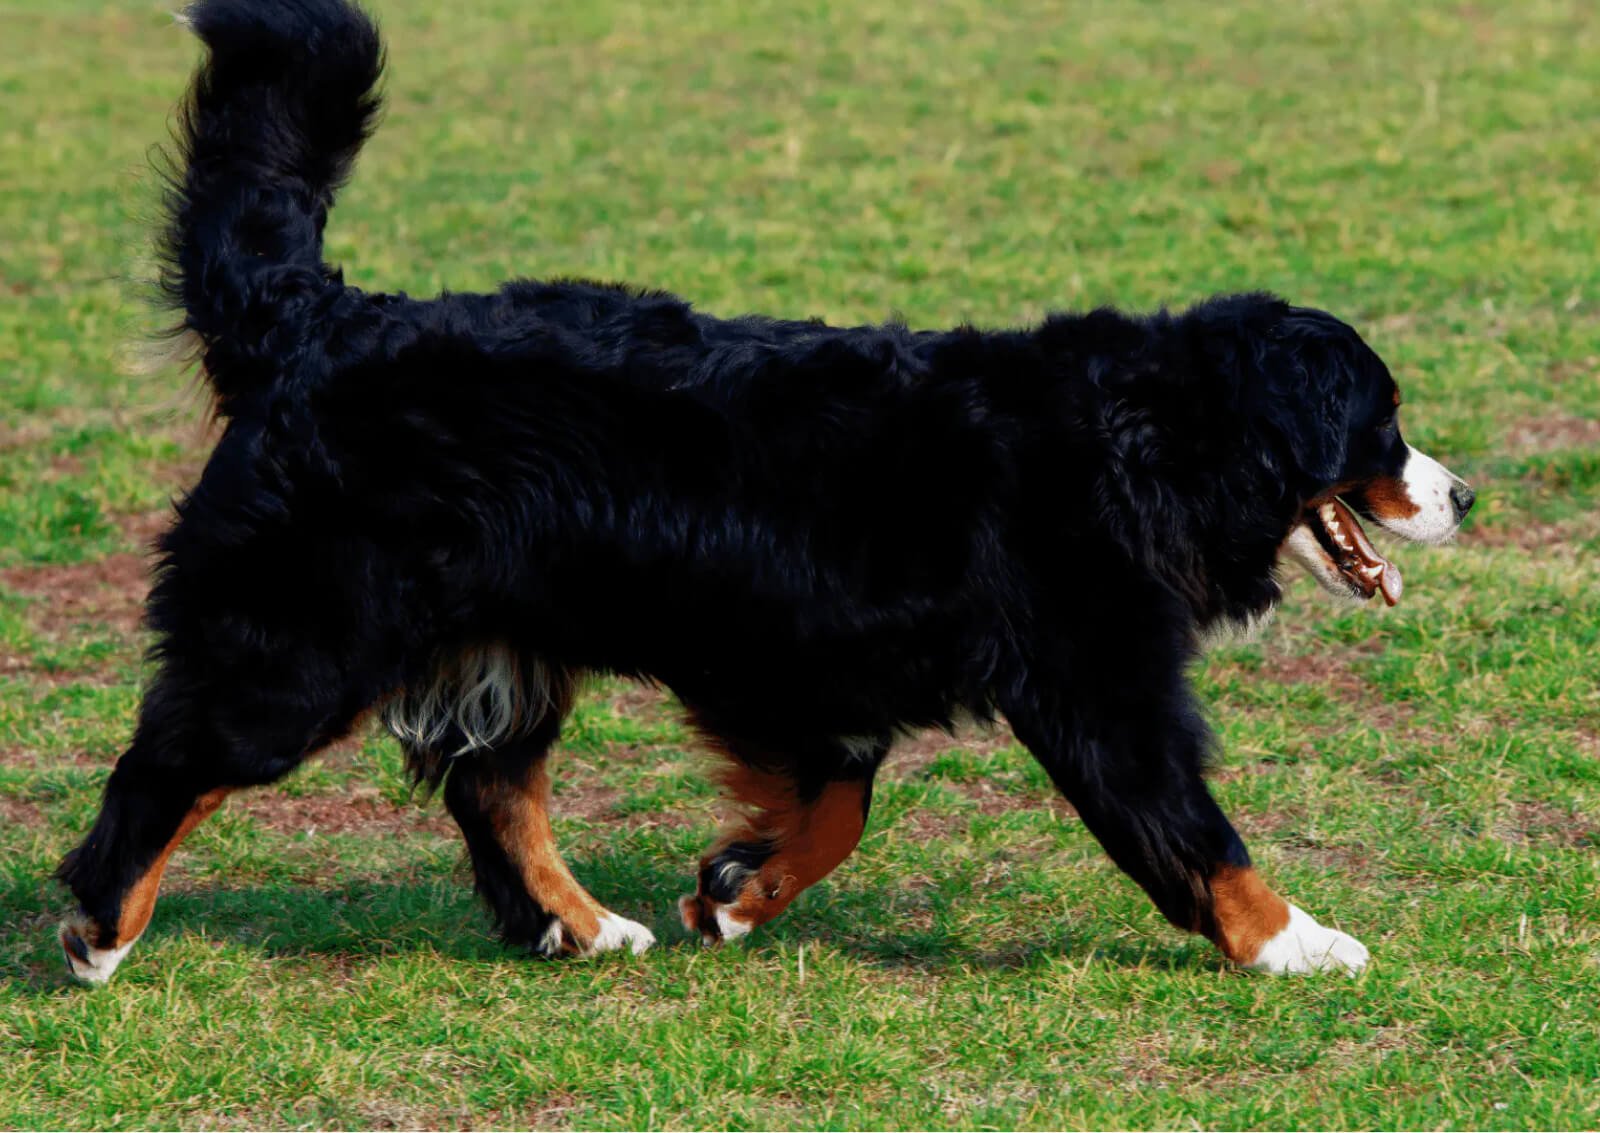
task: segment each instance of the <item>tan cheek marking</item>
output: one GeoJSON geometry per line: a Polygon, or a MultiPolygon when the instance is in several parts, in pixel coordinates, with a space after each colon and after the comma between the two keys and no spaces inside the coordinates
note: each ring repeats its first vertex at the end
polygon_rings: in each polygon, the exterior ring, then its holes
{"type": "Polygon", "coordinates": [[[1210,880],[1217,943],[1227,957],[1238,963],[1247,964],[1255,960],[1264,945],[1288,926],[1290,918],[1288,904],[1268,888],[1251,867],[1222,866],[1210,880]]]}
{"type": "Polygon", "coordinates": [[[172,854],[193,829],[218,809],[230,792],[229,788],[220,788],[200,796],[186,815],[168,844],[160,851],[145,874],[132,885],[123,900],[116,930],[116,939],[110,947],[120,947],[133,941],[145,930],[151,918],[164,871],[172,854]]]}
{"type": "MultiPolygon", "coordinates": [[[[865,826],[866,781],[829,783],[815,800],[800,803],[789,780],[743,768],[732,769],[724,778],[737,800],[751,811],[719,839],[718,848],[735,841],[767,840],[776,847],[729,912],[754,927],[774,918],[805,889],[831,873],[857,847],[865,826]]],[[[716,856],[717,848],[706,855],[708,861],[716,856]]]]}
{"type": "Polygon", "coordinates": [[[1404,519],[1417,515],[1421,509],[1410,497],[1402,481],[1387,476],[1367,482],[1361,489],[1362,498],[1369,510],[1379,518],[1404,519]]]}
{"type": "Polygon", "coordinates": [[[549,817],[550,779],[543,760],[533,770],[527,783],[516,788],[503,784],[486,789],[482,801],[501,845],[518,869],[530,893],[550,913],[559,918],[572,936],[586,946],[599,932],[603,907],[577,882],[559,853],[549,817]]]}

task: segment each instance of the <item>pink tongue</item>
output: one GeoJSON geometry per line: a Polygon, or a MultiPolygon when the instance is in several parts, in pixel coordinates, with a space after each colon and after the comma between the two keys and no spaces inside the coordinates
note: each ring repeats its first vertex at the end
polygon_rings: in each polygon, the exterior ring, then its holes
{"type": "Polygon", "coordinates": [[[1378,584],[1385,601],[1390,608],[1397,605],[1403,593],[1403,582],[1400,571],[1391,563],[1386,562],[1378,579],[1378,584]]]}

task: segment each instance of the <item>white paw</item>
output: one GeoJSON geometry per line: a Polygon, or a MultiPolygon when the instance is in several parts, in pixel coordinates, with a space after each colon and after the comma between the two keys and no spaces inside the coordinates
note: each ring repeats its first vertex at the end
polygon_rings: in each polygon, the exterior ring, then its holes
{"type": "Polygon", "coordinates": [[[1267,942],[1247,968],[1274,974],[1308,973],[1328,970],[1341,971],[1353,976],[1365,967],[1369,959],[1368,949],[1349,935],[1321,925],[1297,907],[1289,905],[1290,919],[1287,927],[1267,942]]]}
{"type": "Polygon", "coordinates": [[[585,954],[590,955],[626,949],[635,955],[640,955],[656,943],[653,933],[645,926],[614,914],[609,913],[601,918],[599,932],[585,954]]]}
{"type": "Polygon", "coordinates": [[[700,894],[683,896],[678,903],[683,924],[690,932],[699,934],[704,945],[710,947],[746,935],[755,927],[755,922],[734,915],[732,906],[715,902],[700,894]]]}
{"type": "Polygon", "coordinates": [[[750,932],[753,926],[748,922],[734,917],[726,906],[717,906],[715,916],[722,940],[729,940],[737,938],[750,932]]]}
{"type": "Polygon", "coordinates": [[[76,979],[89,984],[102,985],[108,982],[137,939],[113,949],[101,949],[87,945],[87,940],[93,937],[93,930],[84,924],[71,920],[61,923],[58,938],[65,954],[70,974],[76,979]]]}

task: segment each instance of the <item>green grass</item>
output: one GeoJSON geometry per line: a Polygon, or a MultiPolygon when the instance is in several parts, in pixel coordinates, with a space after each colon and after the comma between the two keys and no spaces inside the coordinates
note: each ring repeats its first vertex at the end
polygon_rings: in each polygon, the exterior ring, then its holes
{"type": "Polygon", "coordinates": [[[391,40],[391,108],[330,228],[331,251],[359,286],[421,292],[482,287],[513,273],[613,276],[677,290],[711,311],[1001,325],[1107,301],[1142,309],[1231,288],[1270,288],[1357,322],[1401,377],[1409,437],[1476,482],[1482,502],[1454,551],[1401,550],[1408,598],[1396,611],[1337,611],[1303,583],[1263,642],[1216,653],[1195,674],[1225,748],[1216,788],[1275,885],[1373,947],[1365,977],[1269,981],[1226,971],[1208,945],[1172,932],[1059,807],[1024,752],[964,740],[886,774],[869,835],[851,862],[747,944],[709,953],[683,939],[672,908],[711,829],[711,797],[671,711],[606,684],[590,692],[561,759],[561,833],[580,877],[667,942],[647,958],[544,965],[508,953],[489,936],[440,813],[407,800],[392,744],[374,737],[219,815],[180,854],[151,931],[107,990],[67,986],[50,930],[65,901],[47,874],[85,826],[138,703],[137,548],[205,448],[196,413],[173,374],[132,378],[115,364],[123,343],[151,322],[137,298],[154,190],[145,163],[196,52],[155,1],[23,0],[7,6],[0,62],[0,935],[0,1126],[944,1126],[1595,1127],[1600,1117],[1600,278],[1599,25],[1587,0],[1286,2],[856,3],[547,4],[376,0],[391,40]]]}

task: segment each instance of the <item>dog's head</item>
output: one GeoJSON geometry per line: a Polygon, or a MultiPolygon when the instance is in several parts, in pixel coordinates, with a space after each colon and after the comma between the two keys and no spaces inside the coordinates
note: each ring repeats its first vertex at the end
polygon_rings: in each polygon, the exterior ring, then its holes
{"type": "Polygon", "coordinates": [[[1402,584],[1399,569],[1376,550],[1362,528],[1361,517],[1406,540],[1435,544],[1451,541],[1476,497],[1470,486],[1434,460],[1404,442],[1399,426],[1401,393],[1387,366],[1353,329],[1324,312],[1292,307],[1273,332],[1272,396],[1267,408],[1266,424],[1287,451],[1299,511],[1280,549],[1280,558],[1301,564],[1330,593],[1365,600],[1381,593],[1391,607],[1400,599],[1402,584]]]}

